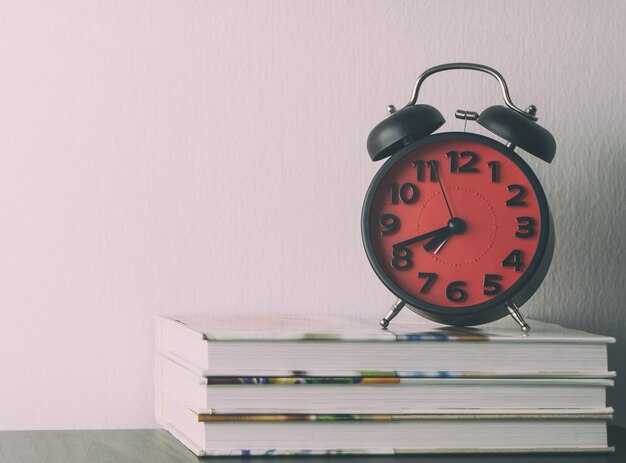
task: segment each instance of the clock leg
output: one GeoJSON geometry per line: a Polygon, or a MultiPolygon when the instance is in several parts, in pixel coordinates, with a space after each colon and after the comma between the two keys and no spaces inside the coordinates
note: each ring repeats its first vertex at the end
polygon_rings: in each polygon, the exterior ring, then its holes
{"type": "Polygon", "coordinates": [[[392,305],[389,310],[385,317],[380,320],[380,324],[384,330],[387,328],[391,320],[397,316],[399,312],[403,309],[405,305],[404,301],[398,298],[392,305]]]}
{"type": "Polygon", "coordinates": [[[530,331],[530,327],[524,320],[520,313],[518,308],[515,304],[511,302],[506,304],[508,310],[511,316],[519,325],[523,333],[526,334],[530,331]]]}

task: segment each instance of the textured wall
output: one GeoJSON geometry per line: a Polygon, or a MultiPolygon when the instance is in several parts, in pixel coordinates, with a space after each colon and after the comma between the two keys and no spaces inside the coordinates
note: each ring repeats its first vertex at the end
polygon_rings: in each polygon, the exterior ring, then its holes
{"type": "MultiPolygon", "coordinates": [[[[229,1],[35,2],[14,0],[0,5],[0,313],[0,429],[132,427],[154,426],[151,387],[154,315],[187,312],[356,312],[381,315],[392,299],[370,269],[360,243],[359,214],[364,193],[378,166],[369,161],[364,147],[368,131],[383,117],[386,104],[405,104],[418,73],[433,65],[453,61],[481,62],[499,69],[508,80],[513,100],[520,105],[537,104],[541,123],[554,133],[560,148],[552,166],[529,160],[545,187],[556,222],[558,241],[553,267],[542,288],[523,309],[528,316],[619,337],[610,352],[612,368],[626,375],[624,247],[625,105],[625,2],[378,1],[310,2],[229,1]]],[[[440,109],[449,120],[444,129],[463,129],[452,116],[456,108],[479,110],[501,101],[495,81],[478,73],[447,73],[428,80],[420,96],[440,109]]],[[[626,388],[621,378],[610,396],[622,424],[626,424],[626,388]]]]}

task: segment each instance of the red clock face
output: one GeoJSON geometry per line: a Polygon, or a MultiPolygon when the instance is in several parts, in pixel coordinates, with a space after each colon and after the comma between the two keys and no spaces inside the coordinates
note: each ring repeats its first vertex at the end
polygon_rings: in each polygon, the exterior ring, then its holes
{"type": "Polygon", "coordinates": [[[523,278],[537,254],[542,234],[542,208],[548,208],[535,176],[519,157],[494,141],[477,135],[467,136],[434,137],[433,143],[420,143],[418,147],[388,161],[370,187],[364,210],[364,238],[370,261],[383,281],[401,298],[413,305],[448,309],[452,312],[471,307],[488,306],[491,301],[500,300],[523,278]],[[491,141],[482,144],[481,139],[491,141]]]}

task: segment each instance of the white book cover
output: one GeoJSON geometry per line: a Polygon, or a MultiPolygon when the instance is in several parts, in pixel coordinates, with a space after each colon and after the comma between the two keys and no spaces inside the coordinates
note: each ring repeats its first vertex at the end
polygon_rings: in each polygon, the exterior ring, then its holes
{"type": "Polygon", "coordinates": [[[292,376],[366,376],[439,377],[611,377],[615,375],[607,370],[607,343],[615,342],[614,338],[567,329],[553,324],[531,321],[532,332],[524,335],[515,323],[507,319],[476,327],[453,327],[437,324],[414,316],[395,321],[388,330],[381,329],[376,318],[339,316],[335,317],[267,316],[202,316],[156,317],[156,347],[159,352],[192,370],[206,376],[292,376]]]}
{"type": "Polygon", "coordinates": [[[356,376],[350,377],[309,377],[305,376],[275,377],[206,377],[198,375],[164,356],[156,355],[155,386],[199,414],[331,414],[335,413],[352,414],[384,413],[389,414],[418,413],[449,413],[460,410],[471,410],[476,413],[495,413],[499,410],[541,410],[545,413],[561,413],[565,410],[586,413],[606,413],[606,388],[614,385],[610,379],[532,378],[412,378],[356,376]]]}
{"type": "Polygon", "coordinates": [[[483,325],[472,327],[455,327],[436,323],[417,316],[397,317],[386,330],[379,326],[379,319],[372,317],[350,316],[315,317],[284,314],[286,315],[250,315],[246,316],[188,315],[173,317],[157,317],[164,321],[174,321],[202,335],[208,341],[308,341],[319,340],[387,342],[408,341],[475,341],[535,343],[540,342],[615,343],[615,338],[565,328],[559,325],[532,320],[526,320],[533,329],[528,335],[523,334],[518,325],[507,318],[483,325]]]}
{"type": "Polygon", "coordinates": [[[607,446],[606,420],[611,419],[610,409],[606,414],[582,414],[572,412],[546,416],[540,412],[520,414],[513,411],[483,416],[468,413],[453,415],[317,415],[284,416],[240,415],[226,417],[196,414],[186,406],[157,390],[156,401],[156,418],[161,425],[198,456],[242,455],[247,456],[331,454],[398,454],[427,453],[610,452],[615,450],[607,446]]]}

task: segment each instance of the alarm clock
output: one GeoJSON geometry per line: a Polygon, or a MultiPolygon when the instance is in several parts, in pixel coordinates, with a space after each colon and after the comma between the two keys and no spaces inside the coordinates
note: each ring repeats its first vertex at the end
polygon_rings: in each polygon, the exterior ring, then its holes
{"type": "Polygon", "coordinates": [[[535,105],[522,110],[512,103],[505,80],[499,72],[487,66],[470,63],[452,63],[429,68],[417,79],[410,102],[400,110],[388,105],[388,116],[370,132],[367,142],[368,152],[373,162],[388,158],[375,175],[366,194],[362,212],[362,237],[368,260],[379,279],[398,298],[380,323],[385,329],[404,306],[422,316],[439,323],[457,326],[481,325],[511,314],[524,332],[531,330],[518,310],[536,291],[546,276],[552,259],[555,241],[553,220],[544,191],[534,172],[515,151],[516,146],[550,164],[557,148],[553,135],[537,124],[535,105]],[[458,69],[479,71],[492,75],[499,83],[505,105],[491,106],[480,112],[457,110],[455,116],[466,121],[474,121],[504,141],[469,132],[444,132],[432,134],[446,122],[440,112],[431,105],[417,103],[420,88],[426,78],[438,72],[458,69]]]}

